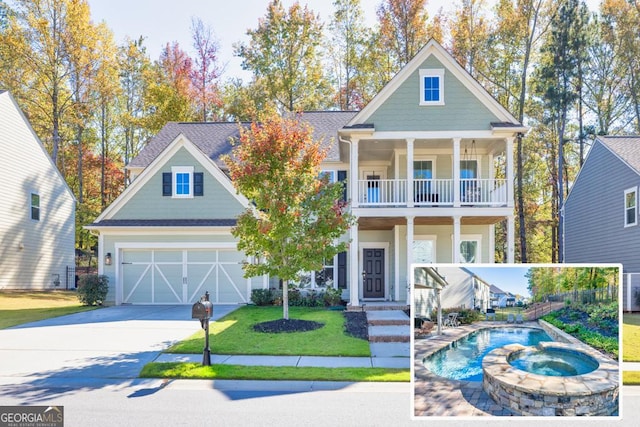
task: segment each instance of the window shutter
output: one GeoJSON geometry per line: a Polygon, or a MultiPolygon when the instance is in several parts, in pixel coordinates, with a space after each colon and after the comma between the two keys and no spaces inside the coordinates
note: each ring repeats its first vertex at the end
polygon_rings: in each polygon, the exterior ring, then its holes
{"type": "Polygon", "coordinates": [[[337,173],[338,182],[341,182],[343,186],[343,200],[347,202],[347,189],[346,182],[345,182],[347,178],[347,171],[345,170],[338,170],[337,173]]]}
{"type": "Polygon", "coordinates": [[[193,174],[194,178],[194,196],[203,196],[203,175],[205,175],[201,172],[197,172],[193,174]]]}
{"type": "Polygon", "coordinates": [[[168,172],[166,172],[162,174],[162,195],[165,196],[172,196],[172,173],[168,172]]]}
{"type": "Polygon", "coordinates": [[[339,289],[347,289],[347,252],[341,252],[337,254],[338,265],[337,284],[339,289]]]}

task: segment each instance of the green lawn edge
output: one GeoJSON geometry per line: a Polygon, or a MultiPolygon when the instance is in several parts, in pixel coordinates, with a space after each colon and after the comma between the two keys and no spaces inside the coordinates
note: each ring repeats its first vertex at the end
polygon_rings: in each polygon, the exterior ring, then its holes
{"type": "Polygon", "coordinates": [[[640,314],[634,313],[623,313],[622,348],[623,361],[628,362],[640,362],[640,314]]]}
{"type": "Polygon", "coordinates": [[[24,324],[47,319],[93,310],[99,308],[95,306],[69,306],[67,307],[57,307],[10,310],[0,310],[0,329],[4,329],[24,324]]]}
{"type": "MultiPolygon", "coordinates": [[[[320,322],[326,325],[318,330],[303,332],[271,334],[253,331],[253,324],[282,318],[282,307],[269,307],[245,306],[235,310],[224,317],[210,324],[210,347],[212,354],[239,355],[273,355],[367,357],[371,356],[369,342],[345,334],[345,320],[342,312],[322,308],[290,307],[288,318],[310,320],[320,322]]],[[[168,348],[165,353],[186,354],[195,354],[202,353],[204,342],[204,334],[202,330],[168,348]]]]}
{"type": "Polygon", "coordinates": [[[215,364],[207,367],[197,363],[165,362],[152,362],[144,366],[139,376],[143,378],[202,379],[219,380],[223,379],[234,380],[261,380],[280,381],[291,380],[314,381],[378,382],[410,382],[410,369],[369,368],[333,368],[311,367],[282,367],[231,365],[215,364]]]}

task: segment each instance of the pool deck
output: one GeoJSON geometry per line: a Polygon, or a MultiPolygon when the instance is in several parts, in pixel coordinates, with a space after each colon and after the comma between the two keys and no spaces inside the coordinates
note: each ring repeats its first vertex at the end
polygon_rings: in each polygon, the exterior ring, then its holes
{"type": "Polygon", "coordinates": [[[516,324],[498,321],[483,321],[468,325],[444,329],[442,336],[433,335],[425,339],[415,339],[414,344],[414,416],[419,417],[447,417],[451,416],[462,417],[489,416],[512,416],[516,414],[498,404],[484,391],[482,382],[473,382],[453,380],[440,377],[432,373],[424,367],[422,360],[427,356],[447,346],[452,342],[474,331],[489,327],[528,327],[541,328],[537,322],[527,322],[516,324]]]}

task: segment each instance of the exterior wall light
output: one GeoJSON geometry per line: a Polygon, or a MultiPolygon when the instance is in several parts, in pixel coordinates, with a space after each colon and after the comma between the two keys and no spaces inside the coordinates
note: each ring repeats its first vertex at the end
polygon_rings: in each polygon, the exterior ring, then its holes
{"type": "Polygon", "coordinates": [[[105,257],[105,265],[111,265],[112,263],[112,257],[111,253],[107,253],[105,257]]]}

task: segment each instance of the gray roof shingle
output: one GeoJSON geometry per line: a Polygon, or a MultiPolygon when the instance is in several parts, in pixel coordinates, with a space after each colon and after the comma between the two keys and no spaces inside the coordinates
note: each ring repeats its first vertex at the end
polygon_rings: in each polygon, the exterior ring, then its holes
{"type": "Polygon", "coordinates": [[[616,154],[639,174],[640,174],[640,136],[600,136],[596,139],[600,140],[606,147],[616,154]]]}
{"type": "MultiPolygon", "coordinates": [[[[221,122],[168,122],[148,143],[134,159],[129,163],[128,167],[147,167],[181,133],[192,142],[222,169],[227,169],[220,157],[231,152],[231,140],[239,138],[239,126],[249,126],[249,123],[221,122]]],[[[310,124],[314,130],[314,139],[320,139],[324,146],[328,147],[327,161],[339,161],[338,132],[357,112],[331,111],[323,111],[321,112],[306,112],[301,114],[301,120],[310,124]]]]}

